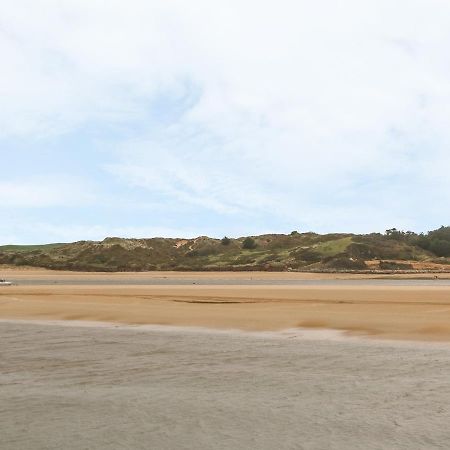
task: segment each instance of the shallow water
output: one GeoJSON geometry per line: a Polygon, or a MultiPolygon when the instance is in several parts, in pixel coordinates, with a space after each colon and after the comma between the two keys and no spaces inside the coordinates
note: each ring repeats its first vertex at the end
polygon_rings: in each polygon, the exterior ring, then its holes
{"type": "Polygon", "coordinates": [[[92,278],[88,279],[82,278],[76,278],[66,279],[62,278],[48,279],[10,279],[14,284],[27,286],[34,285],[40,285],[44,286],[53,285],[91,285],[161,285],[165,286],[178,285],[195,285],[212,286],[219,285],[262,286],[450,286],[450,278],[446,279],[354,279],[350,280],[340,279],[294,280],[272,279],[253,279],[199,278],[151,278],[130,278],[123,277],[116,279],[112,279],[92,278]]]}
{"type": "Polygon", "coordinates": [[[324,338],[304,339],[292,333],[281,335],[270,333],[249,334],[155,327],[71,326],[0,322],[0,421],[2,449],[171,449],[426,449],[450,447],[450,346],[408,343],[394,343],[324,338]]]}

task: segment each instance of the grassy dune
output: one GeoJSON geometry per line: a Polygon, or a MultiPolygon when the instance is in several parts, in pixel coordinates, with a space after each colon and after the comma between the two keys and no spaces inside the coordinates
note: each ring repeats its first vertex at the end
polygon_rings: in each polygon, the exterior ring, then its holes
{"type": "Polygon", "coordinates": [[[431,251],[423,248],[411,237],[399,239],[376,233],[364,235],[300,233],[294,232],[289,235],[271,234],[251,237],[250,248],[245,248],[245,237],[235,239],[221,240],[203,236],[193,239],[175,239],[167,238],[133,239],[107,238],[102,241],[80,241],[75,243],[19,246],[15,245],[0,246],[0,263],[15,266],[30,266],[64,270],[102,271],[197,270],[215,270],[316,271],[389,271],[401,270],[420,271],[442,271],[450,267],[450,258],[439,257],[431,251]]]}

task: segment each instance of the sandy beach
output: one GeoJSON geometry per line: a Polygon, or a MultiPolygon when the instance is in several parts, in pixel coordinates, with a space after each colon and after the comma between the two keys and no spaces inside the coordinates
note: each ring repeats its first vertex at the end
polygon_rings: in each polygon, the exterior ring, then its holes
{"type": "Polygon", "coordinates": [[[252,273],[150,273],[130,274],[64,273],[35,270],[16,270],[3,275],[16,284],[0,288],[0,422],[2,430],[2,449],[12,450],[153,449],[163,450],[184,449],[289,449],[384,450],[449,448],[450,442],[448,430],[450,395],[448,376],[450,365],[450,280],[399,278],[388,280],[339,275],[252,273]]]}
{"type": "Polygon", "coordinates": [[[7,319],[48,320],[75,320],[108,322],[128,324],[145,324],[200,327],[254,331],[272,331],[296,328],[310,328],[343,330],[353,335],[363,335],[380,338],[397,339],[450,341],[450,282],[443,280],[441,285],[428,280],[425,285],[408,285],[408,279],[398,285],[391,285],[389,280],[376,280],[342,274],[256,273],[126,273],[112,274],[53,272],[41,270],[16,270],[3,273],[18,284],[0,289],[0,318],[7,319]],[[288,284],[296,280],[313,284],[288,284]]]}

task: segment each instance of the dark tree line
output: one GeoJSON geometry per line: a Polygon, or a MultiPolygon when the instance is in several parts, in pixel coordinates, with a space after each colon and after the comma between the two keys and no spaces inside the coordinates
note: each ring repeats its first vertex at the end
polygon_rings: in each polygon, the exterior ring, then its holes
{"type": "Polygon", "coordinates": [[[439,229],[419,234],[409,231],[403,231],[393,228],[386,231],[385,235],[390,239],[411,243],[431,252],[440,257],[446,257],[450,256],[450,226],[441,226],[439,229]]]}

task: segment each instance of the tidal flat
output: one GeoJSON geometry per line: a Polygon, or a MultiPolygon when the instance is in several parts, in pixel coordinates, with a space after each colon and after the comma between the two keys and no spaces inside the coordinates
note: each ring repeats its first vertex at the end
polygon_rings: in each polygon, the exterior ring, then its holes
{"type": "Polygon", "coordinates": [[[335,333],[315,332],[255,333],[172,327],[116,325],[95,323],[0,321],[0,422],[2,433],[1,448],[6,450],[157,449],[365,449],[429,449],[450,447],[450,381],[450,344],[382,341],[346,337],[335,333]]]}

